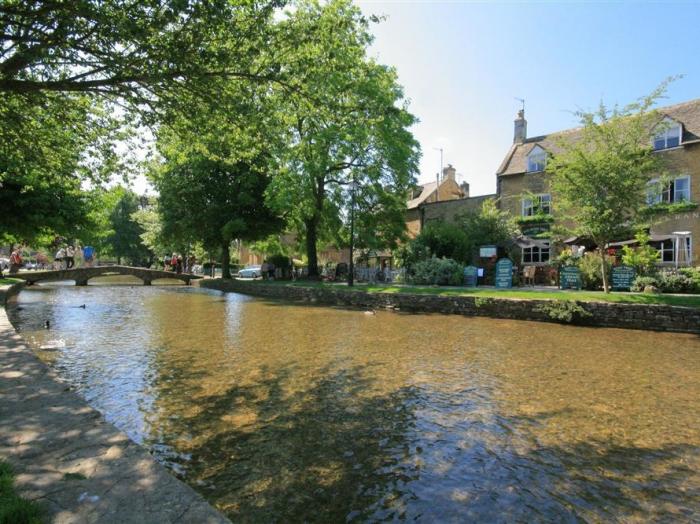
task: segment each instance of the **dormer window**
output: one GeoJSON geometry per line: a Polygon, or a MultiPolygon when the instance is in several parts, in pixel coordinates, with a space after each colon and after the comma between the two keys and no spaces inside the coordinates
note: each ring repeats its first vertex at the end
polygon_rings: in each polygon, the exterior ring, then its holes
{"type": "Polygon", "coordinates": [[[532,149],[532,150],[528,156],[528,160],[527,169],[528,172],[537,172],[544,171],[546,164],[546,152],[541,147],[537,146],[532,149]]]}
{"type": "Polygon", "coordinates": [[[662,150],[680,146],[682,125],[668,118],[665,118],[661,125],[662,131],[654,137],[653,146],[654,150],[662,150]]]}

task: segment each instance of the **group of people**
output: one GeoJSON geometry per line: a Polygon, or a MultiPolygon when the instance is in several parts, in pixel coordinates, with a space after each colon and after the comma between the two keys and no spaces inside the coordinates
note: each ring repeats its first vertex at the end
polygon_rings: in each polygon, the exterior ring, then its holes
{"type": "Polygon", "coordinates": [[[192,273],[194,265],[196,264],[196,259],[194,255],[186,256],[184,257],[180,254],[174,253],[172,255],[164,254],[163,261],[164,271],[172,271],[178,274],[185,273],[192,273]]]}
{"type": "Polygon", "coordinates": [[[54,270],[67,269],[71,269],[75,267],[76,256],[82,256],[83,264],[84,267],[93,267],[95,252],[93,247],[89,246],[85,246],[82,248],[78,245],[69,245],[60,246],[54,257],[54,270]]]}

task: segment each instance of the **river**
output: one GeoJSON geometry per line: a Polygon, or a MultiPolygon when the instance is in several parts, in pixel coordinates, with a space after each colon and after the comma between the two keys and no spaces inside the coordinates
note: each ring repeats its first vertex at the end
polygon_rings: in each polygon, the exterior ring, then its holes
{"type": "Polygon", "coordinates": [[[179,286],[91,286],[37,286],[23,290],[8,306],[9,318],[39,356],[111,422],[152,453],[235,522],[325,522],[403,520],[458,522],[700,521],[700,336],[572,327],[550,324],[453,316],[354,311],[270,301],[179,286]]]}

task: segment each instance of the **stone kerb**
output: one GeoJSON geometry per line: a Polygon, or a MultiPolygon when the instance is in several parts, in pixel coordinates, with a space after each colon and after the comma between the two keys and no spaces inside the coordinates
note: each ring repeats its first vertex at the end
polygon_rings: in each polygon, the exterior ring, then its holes
{"type": "Polygon", "coordinates": [[[41,504],[46,509],[46,521],[56,524],[93,523],[136,523],[143,524],[170,523],[229,523],[227,519],[219,513],[191,488],[174,477],[141,447],[132,442],[55,376],[52,371],[33,354],[9,323],[4,307],[7,297],[19,289],[20,285],[9,288],[0,286],[0,427],[0,458],[10,463],[16,471],[16,482],[20,494],[41,504]]]}

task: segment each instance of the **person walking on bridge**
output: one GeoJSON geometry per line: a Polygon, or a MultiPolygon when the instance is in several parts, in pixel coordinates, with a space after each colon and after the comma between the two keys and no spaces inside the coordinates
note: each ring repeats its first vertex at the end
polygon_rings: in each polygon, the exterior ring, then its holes
{"type": "Polygon", "coordinates": [[[89,246],[84,246],[82,251],[83,257],[84,267],[92,267],[94,258],[94,247],[87,245],[89,246]]]}
{"type": "Polygon", "coordinates": [[[56,253],[54,261],[54,269],[59,270],[63,269],[63,262],[66,256],[66,251],[64,247],[60,247],[58,251],[56,253]]]}
{"type": "Polygon", "coordinates": [[[75,252],[73,246],[69,245],[68,245],[66,249],[66,254],[65,258],[66,264],[66,269],[70,269],[74,267],[75,259],[75,252]]]}

